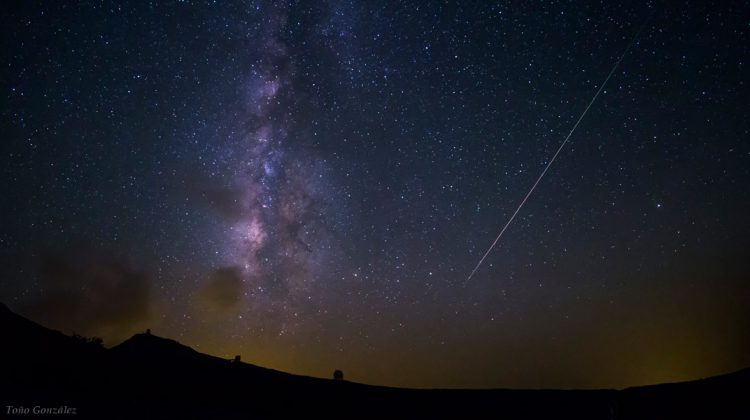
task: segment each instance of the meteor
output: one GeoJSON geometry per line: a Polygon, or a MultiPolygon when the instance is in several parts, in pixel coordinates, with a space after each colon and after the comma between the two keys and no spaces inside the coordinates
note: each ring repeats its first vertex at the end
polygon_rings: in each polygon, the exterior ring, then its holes
{"type": "Polygon", "coordinates": [[[576,129],[591,107],[603,90],[605,86],[631,48],[650,19],[646,19],[643,24],[633,37],[600,86],[566,137],[525,196],[492,243],[464,282],[464,287],[469,282],[501,238],[504,233],[513,221],[540,182],[563,149],[576,129]]]}

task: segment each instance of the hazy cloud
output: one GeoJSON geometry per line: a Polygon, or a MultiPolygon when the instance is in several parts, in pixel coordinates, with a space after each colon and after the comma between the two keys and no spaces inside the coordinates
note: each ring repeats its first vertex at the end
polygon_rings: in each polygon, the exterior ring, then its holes
{"type": "Polygon", "coordinates": [[[39,294],[31,298],[21,310],[33,319],[49,327],[59,329],[67,333],[73,332],[89,336],[100,336],[108,340],[120,340],[141,329],[147,324],[150,307],[150,280],[146,273],[131,266],[121,258],[103,251],[79,247],[69,250],[44,253],[40,261],[38,273],[39,294]]]}
{"type": "Polygon", "coordinates": [[[241,296],[244,291],[244,286],[241,268],[236,266],[229,266],[217,269],[212,272],[206,284],[199,294],[199,302],[205,309],[218,314],[224,314],[232,310],[239,304],[241,296]]]}

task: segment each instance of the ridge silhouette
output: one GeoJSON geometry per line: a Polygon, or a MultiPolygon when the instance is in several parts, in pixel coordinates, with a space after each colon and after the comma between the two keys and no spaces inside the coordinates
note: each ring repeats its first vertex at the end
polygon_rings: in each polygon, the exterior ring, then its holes
{"type": "Polygon", "coordinates": [[[109,349],[91,345],[87,342],[44,327],[17,314],[0,303],[0,326],[5,336],[0,348],[0,404],[5,406],[75,407],[77,418],[286,418],[292,416],[342,418],[555,418],[600,419],[687,418],[750,418],[750,412],[745,395],[750,386],[750,368],[728,374],[687,382],[630,388],[623,390],[415,390],[365,385],[347,381],[300,376],[200,353],[174,340],[147,333],[140,333],[109,349]]]}

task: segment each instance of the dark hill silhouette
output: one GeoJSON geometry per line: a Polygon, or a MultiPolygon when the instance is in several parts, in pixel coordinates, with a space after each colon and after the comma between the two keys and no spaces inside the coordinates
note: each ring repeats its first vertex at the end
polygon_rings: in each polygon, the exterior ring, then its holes
{"type": "Polygon", "coordinates": [[[166,363],[171,361],[188,362],[188,363],[211,357],[200,353],[187,346],[181,344],[174,340],[144,333],[140,333],[132,336],[132,337],[111,349],[112,354],[122,358],[130,358],[148,360],[153,359],[161,363],[166,363]]]}
{"type": "Polygon", "coordinates": [[[138,334],[111,349],[96,346],[39,325],[14,313],[2,304],[0,308],[0,325],[4,334],[0,364],[0,400],[4,416],[8,418],[6,406],[75,407],[77,418],[233,418],[287,418],[292,416],[340,418],[575,418],[579,419],[708,418],[750,418],[745,395],[750,387],[750,368],[726,375],[689,382],[632,388],[620,391],[610,390],[563,391],[553,390],[418,390],[370,386],[339,380],[304,377],[202,354],[175,341],[150,334],[138,334]]]}

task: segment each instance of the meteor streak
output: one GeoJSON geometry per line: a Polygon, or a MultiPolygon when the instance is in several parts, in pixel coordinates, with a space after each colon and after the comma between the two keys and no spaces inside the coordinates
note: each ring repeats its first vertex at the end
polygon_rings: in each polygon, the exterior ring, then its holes
{"type": "Polygon", "coordinates": [[[572,128],[548,163],[509,219],[503,227],[500,232],[464,282],[464,287],[469,282],[498,242],[502,236],[533,192],[563,149],[578,126],[602,91],[604,87],[610,79],[641,33],[649,19],[648,18],[634,36],[612,68],[572,128]]]}

